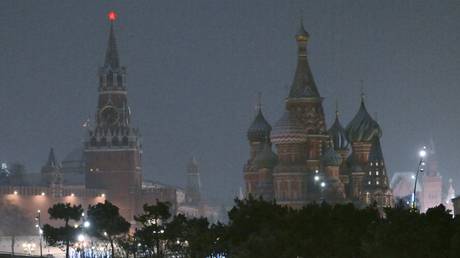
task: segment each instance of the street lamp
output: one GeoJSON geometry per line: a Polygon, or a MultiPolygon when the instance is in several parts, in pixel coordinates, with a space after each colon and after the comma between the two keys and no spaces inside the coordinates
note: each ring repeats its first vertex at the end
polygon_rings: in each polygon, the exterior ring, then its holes
{"type": "Polygon", "coordinates": [[[79,234],[77,237],[77,239],[79,242],[83,242],[85,239],[84,235],[83,234],[79,234]]]}
{"type": "Polygon", "coordinates": [[[425,165],[425,161],[424,159],[426,156],[427,155],[426,146],[423,146],[423,147],[419,152],[420,161],[419,161],[416,172],[415,177],[414,188],[412,196],[412,207],[415,211],[416,207],[416,190],[418,178],[420,172],[423,172],[423,168],[421,167],[425,165]]]}
{"type": "Polygon", "coordinates": [[[90,222],[88,221],[84,221],[83,225],[85,229],[86,228],[89,228],[90,226],[90,222]]]}
{"type": "Polygon", "coordinates": [[[37,215],[35,219],[36,220],[38,224],[36,224],[36,226],[38,229],[39,234],[40,248],[40,257],[44,257],[42,255],[42,239],[43,231],[41,225],[41,210],[39,210],[41,209],[37,210],[37,215]]]}

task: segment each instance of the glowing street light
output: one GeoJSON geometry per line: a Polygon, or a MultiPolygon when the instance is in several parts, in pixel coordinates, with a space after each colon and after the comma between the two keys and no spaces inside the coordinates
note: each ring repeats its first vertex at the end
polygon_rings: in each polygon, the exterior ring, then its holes
{"type": "Polygon", "coordinates": [[[325,182],[321,182],[320,185],[322,188],[326,187],[326,183],[325,182]]]}
{"type": "Polygon", "coordinates": [[[320,177],[317,175],[314,176],[314,181],[316,181],[316,182],[320,180],[320,177]]]}
{"type": "Polygon", "coordinates": [[[427,155],[426,149],[425,151],[425,146],[424,149],[420,150],[419,155],[422,159],[423,158],[427,155]]]}
{"type": "Polygon", "coordinates": [[[419,173],[424,171],[424,169],[422,168],[425,164],[425,160],[424,159],[427,155],[426,146],[423,146],[423,147],[419,152],[420,161],[419,161],[417,169],[415,176],[414,189],[412,195],[412,207],[415,211],[416,207],[416,190],[419,173]]]}
{"type": "Polygon", "coordinates": [[[36,224],[36,226],[38,229],[40,244],[40,257],[43,257],[42,253],[43,245],[43,240],[42,242],[43,235],[43,231],[41,225],[41,211],[39,208],[37,211],[37,216],[35,218],[38,224],[36,224]]]}
{"type": "Polygon", "coordinates": [[[90,222],[89,221],[85,221],[83,224],[84,228],[89,228],[90,226],[90,222]]]}
{"type": "Polygon", "coordinates": [[[85,239],[84,235],[83,234],[79,234],[77,237],[77,239],[79,242],[83,242],[85,239]]]}

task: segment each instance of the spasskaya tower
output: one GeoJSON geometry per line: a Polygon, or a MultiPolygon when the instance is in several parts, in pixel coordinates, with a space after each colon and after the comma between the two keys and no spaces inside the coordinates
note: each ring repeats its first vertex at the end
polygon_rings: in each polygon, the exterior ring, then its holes
{"type": "Polygon", "coordinates": [[[113,11],[108,14],[110,25],[110,30],[104,65],[99,70],[98,102],[95,117],[95,124],[90,127],[85,142],[86,174],[86,187],[105,190],[107,199],[119,207],[121,213],[128,221],[132,220],[138,208],[137,202],[141,194],[141,184],[142,180],[140,135],[138,129],[132,127],[130,123],[131,113],[127,99],[126,68],[120,65],[114,29],[114,24],[117,17],[113,11]]]}

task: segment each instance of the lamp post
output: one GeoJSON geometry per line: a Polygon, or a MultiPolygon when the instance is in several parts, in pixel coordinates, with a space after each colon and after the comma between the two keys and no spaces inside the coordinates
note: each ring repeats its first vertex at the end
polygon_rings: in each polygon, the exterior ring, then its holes
{"type": "Polygon", "coordinates": [[[418,180],[419,172],[423,172],[423,168],[422,167],[424,164],[424,159],[426,156],[427,155],[426,146],[424,146],[419,152],[419,154],[420,160],[418,164],[416,173],[415,177],[414,188],[412,196],[412,207],[414,211],[416,208],[416,189],[418,180]]]}
{"type": "Polygon", "coordinates": [[[38,230],[39,234],[40,248],[40,257],[43,257],[42,252],[42,239],[43,231],[41,225],[41,210],[37,210],[37,214],[36,218],[35,218],[38,224],[37,225],[38,230]]]}

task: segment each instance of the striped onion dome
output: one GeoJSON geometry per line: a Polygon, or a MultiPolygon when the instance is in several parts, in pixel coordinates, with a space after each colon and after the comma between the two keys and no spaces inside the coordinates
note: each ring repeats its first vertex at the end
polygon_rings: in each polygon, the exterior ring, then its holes
{"type": "Polygon", "coordinates": [[[292,112],[286,111],[281,118],[275,125],[273,130],[271,134],[271,141],[276,144],[285,144],[302,143],[306,142],[306,133],[302,125],[292,112]]]}

